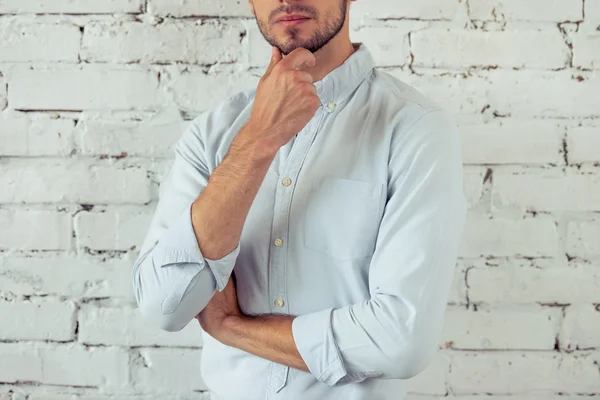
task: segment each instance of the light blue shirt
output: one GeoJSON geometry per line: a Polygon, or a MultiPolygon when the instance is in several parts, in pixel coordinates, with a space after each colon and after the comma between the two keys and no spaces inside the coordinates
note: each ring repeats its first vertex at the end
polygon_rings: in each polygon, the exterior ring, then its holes
{"type": "Polygon", "coordinates": [[[205,258],[201,253],[191,223],[190,206],[204,189],[211,173],[223,159],[233,139],[249,118],[256,89],[241,91],[197,116],[175,145],[175,161],[161,186],[158,204],[131,276],[141,314],[161,328],[172,332],[182,329],[203,309],[217,289],[221,291],[235,269],[239,305],[244,314],[282,314],[298,316],[292,321],[293,337],[310,373],[264,359],[221,343],[202,331],[204,344],[201,360],[201,375],[214,400],[316,399],[373,400],[399,400],[405,398],[407,380],[422,371],[436,355],[467,209],[463,188],[460,140],[454,119],[445,111],[411,87],[375,67],[372,55],[364,44],[354,43],[356,51],[341,65],[315,84],[322,106],[299,134],[279,150],[267,173],[248,214],[238,247],[218,261],[205,258]]]}

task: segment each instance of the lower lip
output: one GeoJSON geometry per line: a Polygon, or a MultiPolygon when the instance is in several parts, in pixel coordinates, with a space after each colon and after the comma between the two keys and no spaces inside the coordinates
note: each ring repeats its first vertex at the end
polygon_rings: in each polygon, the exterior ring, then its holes
{"type": "Polygon", "coordinates": [[[299,25],[305,22],[309,21],[309,18],[292,20],[279,21],[279,23],[284,25],[285,26],[294,26],[299,25]]]}

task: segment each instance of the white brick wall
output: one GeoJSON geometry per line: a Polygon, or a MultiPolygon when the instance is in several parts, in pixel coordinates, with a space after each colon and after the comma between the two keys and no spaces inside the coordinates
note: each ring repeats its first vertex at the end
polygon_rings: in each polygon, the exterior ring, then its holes
{"type": "MultiPolygon", "coordinates": [[[[256,85],[269,59],[269,51],[244,0],[0,0],[0,263],[0,400],[126,400],[203,399],[206,388],[198,372],[203,347],[200,327],[196,322],[175,334],[154,330],[140,317],[131,293],[130,272],[156,204],[158,185],[170,165],[173,145],[196,114],[232,93],[256,85]]],[[[600,393],[600,0],[359,0],[351,5],[351,39],[366,42],[380,68],[411,84],[457,115],[463,139],[464,185],[470,210],[447,310],[439,355],[424,372],[411,381],[411,400],[576,400],[600,393]]]]}

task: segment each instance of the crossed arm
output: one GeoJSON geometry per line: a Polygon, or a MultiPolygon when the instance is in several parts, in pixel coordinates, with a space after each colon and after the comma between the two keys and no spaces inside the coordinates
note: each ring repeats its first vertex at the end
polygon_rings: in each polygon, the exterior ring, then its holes
{"type": "Polygon", "coordinates": [[[225,344],[234,347],[263,358],[304,371],[310,372],[299,351],[293,337],[292,330],[292,324],[294,316],[272,314],[263,316],[233,316],[225,319],[223,329],[224,333],[220,340],[225,344]]]}

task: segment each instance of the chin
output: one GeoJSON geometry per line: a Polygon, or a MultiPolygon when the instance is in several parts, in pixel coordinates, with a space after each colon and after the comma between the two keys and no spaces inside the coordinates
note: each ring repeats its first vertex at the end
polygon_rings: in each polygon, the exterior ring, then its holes
{"type": "Polygon", "coordinates": [[[278,46],[282,54],[286,55],[290,53],[296,49],[301,47],[305,48],[307,47],[307,43],[298,42],[294,42],[283,46],[278,46]]]}

